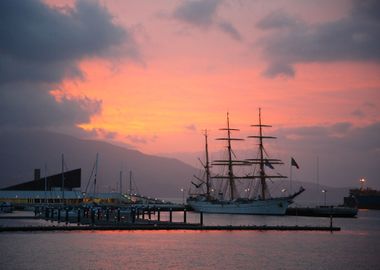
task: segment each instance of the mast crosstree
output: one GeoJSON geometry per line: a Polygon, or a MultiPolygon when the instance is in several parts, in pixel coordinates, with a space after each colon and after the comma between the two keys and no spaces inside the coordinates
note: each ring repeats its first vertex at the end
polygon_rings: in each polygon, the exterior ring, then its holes
{"type": "Polygon", "coordinates": [[[237,198],[237,191],[236,187],[235,180],[242,177],[235,176],[233,170],[233,166],[244,165],[250,165],[249,162],[242,160],[233,160],[232,155],[233,155],[231,143],[233,141],[244,141],[244,139],[231,137],[231,131],[241,131],[238,129],[230,128],[229,118],[229,114],[227,111],[227,128],[222,128],[218,130],[227,131],[227,137],[217,138],[217,140],[227,141],[227,149],[228,159],[224,160],[217,160],[211,164],[217,166],[227,166],[228,170],[227,176],[222,176],[218,175],[211,177],[217,179],[228,179],[228,185],[230,193],[230,200],[233,200],[237,198]]]}
{"type": "Polygon", "coordinates": [[[248,138],[254,138],[259,140],[259,158],[242,160],[233,160],[232,156],[233,154],[231,143],[231,141],[242,141],[245,139],[237,138],[233,138],[231,135],[231,131],[241,131],[238,129],[230,128],[229,115],[227,112],[227,128],[223,128],[219,130],[227,131],[227,137],[222,138],[218,138],[215,140],[222,140],[227,141],[227,147],[228,159],[224,160],[215,160],[211,165],[220,166],[227,166],[228,170],[227,175],[218,175],[211,177],[217,179],[227,179],[230,192],[230,199],[232,200],[237,198],[235,180],[242,179],[259,179],[260,185],[260,199],[264,200],[271,197],[267,184],[267,179],[283,179],[288,177],[280,175],[267,175],[265,168],[265,165],[273,169],[273,165],[281,165],[284,163],[279,159],[274,159],[266,157],[263,139],[276,139],[276,137],[263,135],[263,128],[272,127],[269,125],[262,124],[261,113],[261,107],[259,110],[259,125],[251,125],[251,127],[259,127],[259,135],[248,136],[248,138]],[[253,174],[244,176],[237,176],[234,174],[233,167],[238,166],[250,166],[253,165],[259,165],[259,171],[258,175],[253,174]]]}
{"type": "Polygon", "coordinates": [[[259,108],[259,125],[251,125],[251,127],[259,127],[259,135],[248,136],[248,138],[254,138],[259,139],[259,159],[247,159],[252,164],[259,164],[259,176],[253,176],[253,178],[259,178],[260,182],[261,190],[261,198],[264,200],[271,197],[269,190],[267,186],[266,179],[271,178],[287,178],[286,176],[278,175],[267,175],[265,171],[265,166],[272,168],[274,168],[273,165],[278,164],[283,164],[282,160],[266,158],[264,154],[265,150],[263,142],[263,139],[275,139],[278,137],[268,136],[263,136],[263,128],[272,127],[271,125],[262,124],[261,113],[261,108],[259,108]]]}

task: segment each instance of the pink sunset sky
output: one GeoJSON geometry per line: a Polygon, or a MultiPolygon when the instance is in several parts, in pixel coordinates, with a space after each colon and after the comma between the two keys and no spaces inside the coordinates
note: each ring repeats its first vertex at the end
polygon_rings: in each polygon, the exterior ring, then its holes
{"type": "MultiPolygon", "coordinates": [[[[57,106],[73,106],[72,120],[53,125],[46,124],[42,127],[80,137],[103,140],[136,149],[148,154],[176,157],[191,163],[203,150],[202,130],[209,129],[211,153],[218,151],[223,146],[212,139],[222,135],[218,129],[225,126],[226,111],[230,113],[231,125],[242,130],[237,136],[244,137],[255,132],[250,126],[258,122],[258,107],[262,108],[264,122],[273,126],[269,134],[281,137],[271,152],[285,158],[294,154],[308,166],[307,177],[311,179],[313,163],[317,155],[323,157],[327,149],[336,154],[333,161],[325,162],[326,176],[337,166],[344,168],[364,159],[371,159],[371,167],[352,172],[349,184],[355,184],[360,176],[370,174],[374,183],[379,182],[379,171],[374,164],[380,159],[379,133],[380,129],[380,2],[345,0],[324,1],[204,0],[172,1],[161,0],[143,1],[43,1],[37,6],[51,17],[59,17],[59,21],[70,20],[79,34],[62,38],[62,48],[57,48],[57,53],[78,36],[83,27],[91,28],[94,35],[76,46],[88,42],[91,49],[78,51],[64,58],[54,59],[54,63],[64,67],[56,78],[42,81],[45,92],[53,98],[57,106]],[[358,159],[347,160],[347,154],[358,159]]],[[[348,179],[334,175],[341,178],[340,185],[348,179]]],[[[39,33],[50,30],[43,27],[39,33]]],[[[235,146],[244,150],[247,146],[235,146]]]]}

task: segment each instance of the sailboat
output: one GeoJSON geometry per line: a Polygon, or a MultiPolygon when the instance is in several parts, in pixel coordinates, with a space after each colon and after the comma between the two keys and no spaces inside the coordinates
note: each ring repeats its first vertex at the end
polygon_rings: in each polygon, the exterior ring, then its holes
{"type": "Polygon", "coordinates": [[[216,140],[227,141],[227,158],[222,160],[216,160],[210,164],[208,154],[207,130],[205,133],[205,144],[206,160],[204,164],[202,163],[205,173],[205,180],[196,176],[198,183],[191,182],[196,187],[196,191],[187,198],[187,203],[194,211],[208,213],[233,214],[272,215],[285,215],[288,206],[293,202],[294,198],[303,192],[304,188],[300,187],[299,191],[286,196],[276,197],[272,197],[270,193],[267,181],[271,179],[276,179],[287,178],[286,176],[278,175],[267,175],[265,168],[266,166],[273,169],[274,165],[283,164],[282,160],[269,158],[266,153],[263,142],[264,139],[275,139],[275,137],[263,135],[263,128],[271,126],[262,124],[261,119],[261,109],[259,109],[259,124],[251,126],[259,128],[259,134],[254,136],[248,136],[248,138],[258,139],[258,157],[253,159],[237,160],[232,149],[232,141],[243,141],[243,139],[232,137],[232,132],[239,131],[239,129],[230,128],[229,114],[227,112],[227,127],[219,130],[227,131],[227,136],[216,140]],[[259,168],[252,173],[244,175],[239,175],[235,174],[235,167],[245,167],[243,166],[259,168]],[[227,168],[227,173],[212,175],[210,170],[211,166],[222,166],[227,168]],[[254,184],[252,189],[248,188],[243,189],[238,187],[242,182],[247,181],[254,184]],[[203,193],[204,187],[205,185],[207,190],[203,193]]]}

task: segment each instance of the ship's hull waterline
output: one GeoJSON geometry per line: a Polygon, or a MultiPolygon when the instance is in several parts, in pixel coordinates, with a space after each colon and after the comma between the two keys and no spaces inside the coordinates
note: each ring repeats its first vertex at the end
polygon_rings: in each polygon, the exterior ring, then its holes
{"type": "Polygon", "coordinates": [[[197,212],[209,213],[222,214],[240,214],[263,215],[285,215],[287,208],[289,204],[289,198],[274,198],[276,199],[260,200],[254,200],[239,202],[221,202],[193,200],[189,199],[187,202],[192,209],[197,212]]]}

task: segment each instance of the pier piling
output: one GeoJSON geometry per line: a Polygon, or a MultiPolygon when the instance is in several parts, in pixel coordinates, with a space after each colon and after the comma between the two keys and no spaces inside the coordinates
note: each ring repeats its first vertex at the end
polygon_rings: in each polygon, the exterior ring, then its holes
{"type": "Polygon", "coordinates": [[[131,210],[131,222],[134,223],[135,223],[136,215],[136,209],[133,207],[131,210]]]}
{"type": "Polygon", "coordinates": [[[68,224],[69,218],[69,212],[68,208],[66,208],[65,219],[66,226],[68,224]]]}
{"type": "Polygon", "coordinates": [[[60,223],[61,215],[61,209],[59,208],[57,209],[58,213],[57,219],[58,223],[60,223]]]}
{"type": "Polygon", "coordinates": [[[94,209],[91,209],[91,224],[94,225],[95,221],[95,213],[94,209]]]}
{"type": "Polygon", "coordinates": [[[79,227],[80,224],[81,210],[78,208],[77,213],[77,223],[79,227]]]}

